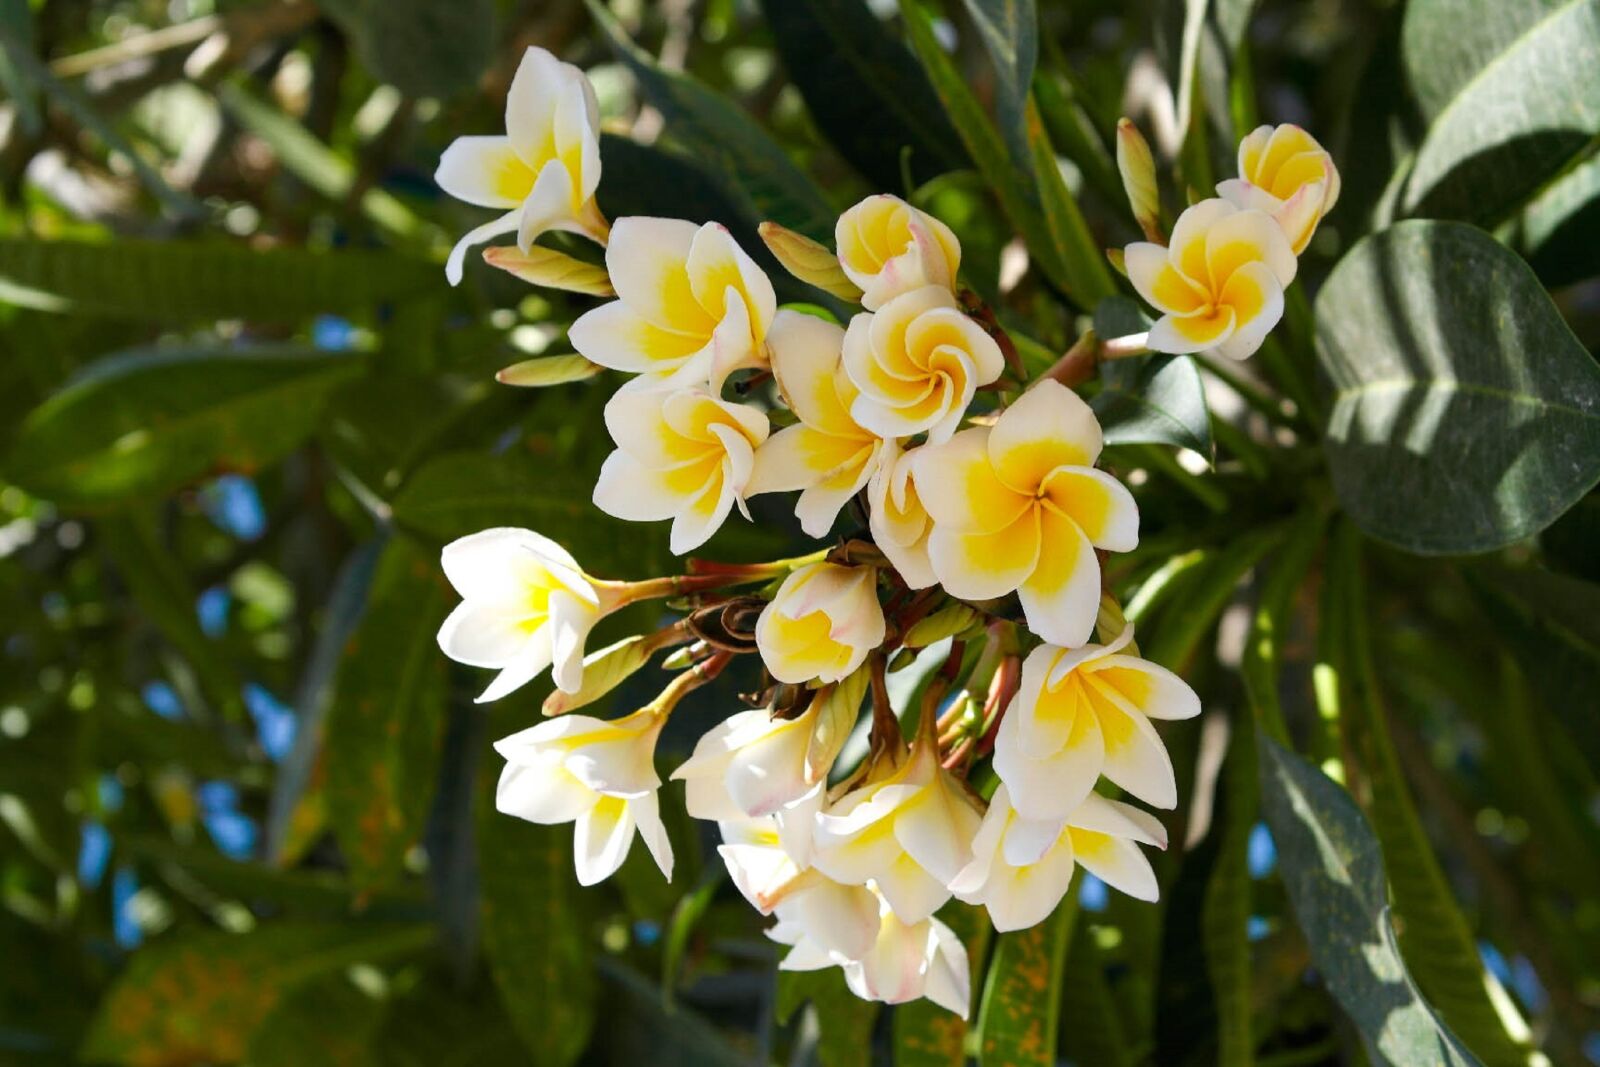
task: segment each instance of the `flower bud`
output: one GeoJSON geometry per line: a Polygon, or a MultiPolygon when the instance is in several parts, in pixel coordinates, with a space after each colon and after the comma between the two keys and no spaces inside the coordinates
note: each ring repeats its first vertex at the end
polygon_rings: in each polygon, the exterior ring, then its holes
{"type": "Polygon", "coordinates": [[[819,679],[825,682],[839,681],[860,667],[869,652],[883,642],[887,626],[876,593],[876,571],[870,567],[853,567],[828,563],[816,563],[799,568],[789,575],[761,614],[756,627],[756,642],[767,669],[779,681],[797,684],[819,679]]]}
{"type": "Polygon", "coordinates": [[[1132,213],[1142,230],[1151,241],[1161,242],[1160,215],[1160,195],[1153,158],[1149,145],[1131,120],[1122,117],[1117,126],[1117,164],[1132,213]]]}
{"type": "Polygon", "coordinates": [[[960,244],[952,231],[939,220],[892,195],[882,194],[867,197],[841,215],[836,225],[835,236],[839,262],[849,280],[862,289],[861,302],[869,311],[878,309],[895,297],[926,286],[936,286],[954,294],[961,255],[960,244]]]}
{"type": "Polygon", "coordinates": [[[796,278],[846,302],[858,303],[862,296],[861,288],[847,276],[835,254],[822,244],[774,222],[764,221],[758,227],[759,235],[775,258],[796,278]]]}

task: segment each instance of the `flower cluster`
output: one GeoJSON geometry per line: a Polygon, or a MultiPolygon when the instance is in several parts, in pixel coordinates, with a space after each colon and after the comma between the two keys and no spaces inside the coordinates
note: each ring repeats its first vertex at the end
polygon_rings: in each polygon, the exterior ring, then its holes
{"type": "MultiPolygon", "coordinates": [[[[686,574],[629,582],[592,577],[562,548],[532,531],[495,528],[446,546],[443,569],[463,599],[438,634],[447,656],[499,672],[480,699],[502,698],[550,667],[555,685],[543,722],[501,741],[500,810],[538,823],[574,823],[577,876],[588,885],[615,872],[638,835],[668,878],[673,854],[659,811],[655,742],[678,701],[742,653],[758,653],[769,683],[749,709],[732,711],[675,771],[689,815],[719,824],[722,858],[738,890],[765,916],[791,970],[838,966],[859,996],[895,1003],[924,996],[965,1016],[971,985],[965,948],[936,914],[952,897],[983,907],[1000,931],[1038,924],[1067,894],[1078,865],[1131,896],[1154,901],[1159,887],[1141,845],[1165,847],[1163,824],[1115,794],[1167,809],[1178,803],[1173,767],[1154,722],[1197,716],[1199,699],[1178,676],[1138,655],[1131,627],[1102,587],[1102,556],[1138,545],[1140,512],[1130,491],[1099,464],[1104,439],[1093,409],[1053,372],[1029,379],[995,316],[959,284],[961,244],[942,222],[893,195],[870,196],[838,218],[833,249],[768,222],[760,231],[770,253],[793,274],[854,308],[844,322],[778,304],[771,278],[723,226],[659,218],[602,219],[592,197],[599,170],[593,97],[581,72],[531,48],[510,90],[506,138],[464,138],[447,151],[438,178],[447,192],[512,212],[462,241],[516,231],[524,253],[544,229],[574,230],[602,243],[613,299],[580,316],[569,333],[575,350],[593,363],[631,376],[606,404],[605,424],[615,445],[594,487],[594,504],[618,519],[671,522],[671,550],[693,552],[754,495],[795,491],[798,524],[812,538],[851,531],[812,555],[751,566],[691,560],[686,574]],[[601,698],[659,650],[676,646],[663,664],[679,672],[651,704],[617,720],[565,713],[601,698]],[[654,596],[688,603],[685,619],[585,656],[590,628],[618,607],[654,596]],[[891,707],[887,677],[926,647],[927,674],[913,707],[891,707]],[[845,762],[846,742],[869,706],[865,753],[845,762]]],[[[1127,277],[1164,316],[1149,333],[1148,349],[1249,355],[1279,316],[1298,253],[1338,194],[1332,162],[1302,130],[1256,131],[1240,149],[1241,176],[1178,217],[1169,246],[1150,241],[1126,249],[1127,277]]],[[[1160,236],[1154,173],[1135,174],[1141,225],[1160,236]]],[[[1140,140],[1118,157],[1154,166],[1140,140]]]]}

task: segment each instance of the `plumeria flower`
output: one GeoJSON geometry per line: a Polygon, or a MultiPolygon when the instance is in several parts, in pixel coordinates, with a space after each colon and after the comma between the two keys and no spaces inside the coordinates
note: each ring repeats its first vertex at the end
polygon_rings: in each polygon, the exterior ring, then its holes
{"type": "Polygon", "coordinates": [[[574,853],[578,881],[584,885],[593,885],[614,873],[626,858],[637,831],[665,876],[671,880],[673,850],[660,818],[656,792],[661,783],[652,763],[656,740],[667,716],[662,708],[647,707],[620,720],[606,721],[578,714],[547,720],[496,742],[495,748],[507,762],[496,789],[498,811],[544,825],[575,822],[574,853]]]}
{"type": "Polygon", "coordinates": [[[1305,130],[1293,124],[1274,126],[1261,125],[1241,140],[1238,155],[1240,177],[1217,184],[1218,195],[1239,207],[1263,211],[1280,224],[1296,256],[1305,250],[1322,218],[1334,209],[1340,193],[1340,177],[1330,154],[1305,130]]]}
{"type": "Polygon", "coordinates": [[[1048,918],[1068,891],[1076,863],[1108,884],[1137,899],[1155,902],[1160,894],[1155,875],[1139,844],[1166,848],[1166,830],[1156,819],[1134,807],[1090,792],[1065,819],[1031,820],[1016,813],[1005,784],[999,785],[973,843],[974,859],[951,884],[958,899],[984,906],[998,932],[1026,929],[1048,918]]]}
{"type": "Polygon", "coordinates": [[[1114,477],[1093,468],[1102,446],[1101,429],[1089,405],[1062,384],[1046,378],[1032,388],[1001,414],[992,427],[967,428],[945,443],[916,449],[915,481],[920,498],[935,522],[927,547],[934,572],[952,597],[982,601],[1018,591],[1029,627],[1047,641],[1068,646],[1083,644],[1092,633],[1100,598],[1100,571],[1095,548],[1127,552],[1138,544],[1138,510],[1131,495],[1114,477]]]}
{"type": "Polygon", "coordinates": [[[978,387],[995,381],[1004,370],[1004,358],[995,339],[962,311],[946,287],[928,286],[894,297],[874,312],[855,315],[846,329],[843,352],[844,369],[859,391],[850,408],[856,423],[885,438],[898,438],[927,431],[930,442],[948,439],[959,424],[978,387]]]}
{"type": "Polygon", "coordinates": [[[671,384],[699,386],[718,396],[725,378],[736,369],[767,366],[766,342],[777,308],[771,281],[719,223],[695,224],[677,219],[630,217],[616,221],[606,253],[606,266],[619,299],[586,312],[573,323],[568,336],[577,352],[601,366],[668,380],[671,384]]]}
{"type": "Polygon", "coordinates": [[[936,743],[926,735],[915,742],[909,756],[890,772],[847,793],[817,818],[812,862],[824,875],[845,884],[863,885],[872,881],[902,922],[920,923],[951,897],[948,884],[971,860],[971,842],[981,820],[980,810],[960,780],[940,766],[936,743]]]}
{"type": "Polygon", "coordinates": [[[687,553],[705,542],[718,530],[735,504],[748,519],[743,496],[753,465],[755,450],[768,436],[767,416],[753,407],[720,400],[699,389],[622,389],[615,393],[604,409],[606,425],[618,447],[604,462],[593,495],[594,504],[609,515],[633,521],[673,520],[669,545],[675,554],[687,553]]]}
{"type": "Polygon", "coordinates": [[[841,358],[844,330],[832,323],[793,310],[778,311],[769,339],[772,371],[785,401],[801,421],[772,435],[757,451],[747,494],[801,490],[796,509],[803,530],[812,537],[826,537],[838,513],[875,473],[886,442],[854,420],[850,408],[859,392],[843,370],[841,358]]]}
{"type": "Polygon", "coordinates": [[[937,579],[928,556],[928,543],[932,528],[932,521],[916,490],[914,476],[916,449],[904,452],[896,441],[888,440],[878,466],[868,486],[869,527],[876,545],[884,553],[907,586],[912,589],[924,589],[936,583],[937,579]]]}
{"type": "Polygon", "coordinates": [[[737,713],[703,734],[689,760],[678,767],[670,777],[686,782],[687,810],[692,817],[713,820],[756,818],[779,813],[818,791],[858,717],[868,680],[859,670],[840,683],[817,690],[805,710],[791,718],[778,718],[768,708],[737,713]]]}
{"type": "Polygon", "coordinates": [[[839,262],[848,278],[862,290],[861,304],[873,312],[893,298],[919,288],[932,285],[953,293],[962,255],[958,239],[945,224],[892,195],[880,194],[867,197],[839,217],[834,235],[839,262]]]}
{"type": "Polygon", "coordinates": [[[995,740],[994,765],[1018,810],[1031,819],[1062,818],[1071,812],[1101,774],[1137,798],[1166,809],[1176,805],[1176,786],[1171,760],[1150,719],[1183,720],[1200,714],[1199,698],[1181,678],[1161,666],[1122,652],[1134,636],[1131,625],[1107,646],[1091,644],[1069,650],[1046,644],[1032,651],[1023,664],[1020,687],[1002,721],[995,740]]]}
{"type": "Polygon", "coordinates": [[[770,910],[778,916],[778,923],[766,931],[767,936],[778,943],[791,946],[791,950],[780,964],[780,969],[797,971],[821,969],[864,957],[871,951],[880,930],[881,898],[871,887],[838,884],[812,869],[802,875],[803,886],[786,892],[770,910]]]}
{"type": "Polygon", "coordinates": [[[449,581],[463,599],[442,624],[436,640],[449,658],[468,665],[500,669],[498,674],[477,701],[494,701],[525,685],[550,666],[557,686],[567,693],[577,692],[582,680],[584,648],[591,627],[617,603],[614,583],[599,582],[585,575],[574,558],[562,546],[531,530],[495,527],[459,539],[444,547],[440,562],[449,581]]]}
{"type": "Polygon", "coordinates": [[[876,590],[877,570],[822,562],[799,567],[786,578],[758,618],[755,637],[761,657],[771,675],[780,682],[799,684],[818,680],[835,683],[860,668],[868,653],[883,642],[887,628],[876,590]]]}
{"type": "Polygon", "coordinates": [[[1232,359],[1243,359],[1253,354],[1283,315],[1283,289],[1293,280],[1297,267],[1296,256],[1279,224],[1263,211],[1240,208],[1224,199],[1207,199],[1186,209],[1175,224],[1170,248],[1146,241],[1128,245],[1124,253],[1127,275],[1142,297],[1164,314],[1149,331],[1147,343],[1151,351],[1185,353],[1214,350],[1232,359]]]}
{"type": "Polygon", "coordinates": [[[825,785],[819,784],[794,803],[777,814],[753,818],[739,817],[717,821],[723,842],[717,849],[733,881],[743,896],[763,915],[771,914],[781,901],[793,899],[827,881],[809,869],[815,818],[825,798],[825,785]]]}
{"type": "Polygon", "coordinates": [[[785,916],[785,908],[780,908],[780,923],[767,933],[769,938],[794,946],[779,967],[786,970],[811,970],[840,966],[850,989],[861,999],[897,1004],[925,998],[966,1019],[970,1000],[970,968],[964,945],[944,923],[930,916],[911,923],[898,916],[882,894],[872,894],[870,888],[856,890],[857,899],[867,893],[877,906],[879,922],[868,947],[849,953],[829,946],[838,943],[812,933],[815,926],[785,916]]]}
{"type": "Polygon", "coordinates": [[[515,231],[519,246],[525,253],[540,234],[551,229],[568,230],[605,242],[608,228],[593,198],[600,179],[599,114],[593,87],[579,68],[560,61],[543,48],[528,47],[519,65],[506,98],[506,135],[458,137],[445,151],[434,176],[438,185],[446,194],[474,205],[507,211],[504,215],[467,233],[451,250],[445,270],[451,286],[461,282],[466,249],[495,237],[515,231]]]}

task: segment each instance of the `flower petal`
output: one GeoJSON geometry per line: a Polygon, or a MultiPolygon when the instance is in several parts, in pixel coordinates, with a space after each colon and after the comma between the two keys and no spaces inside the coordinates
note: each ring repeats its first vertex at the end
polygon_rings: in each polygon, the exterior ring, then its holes
{"type": "Polygon", "coordinates": [[[911,452],[918,497],[938,528],[986,533],[1002,530],[1011,526],[1031,506],[1031,494],[1020,493],[1001,481],[991,461],[990,427],[976,427],[956,433],[950,440],[937,445],[924,445],[911,452]]]}
{"type": "Polygon", "coordinates": [[[999,417],[986,442],[993,469],[1001,482],[1019,494],[1035,495],[1050,472],[1061,466],[1093,467],[1102,447],[1102,430],[1092,410],[1074,391],[1053,380],[1045,378],[1027,391],[999,417]]]}
{"type": "Polygon", "coordinates": [[[699,227],[684,220],[632,215],[614,222],[606,251],[607,271],[618,296],[641,316],[661,328],[679,332],[699,339],[702,344],[709,339],[723,308],[720,303],[710,309],[701,307],[691,288],[686,264],[699,227]]]}
{"type": "Polygon", "coordinates": [[[448,255],[445,268],[448,283],[453,286],[459,285],[463,278],[466,251],[473,246],[517,230],[520,219],[520,210],[512,210],[506,214],[472,229],[457,241],[448,255]]]}
{"type": "Polygon", "coordinates": [[[1236,324],[1233,334],[1216,347],[1227,358],[1243,359],[1253,354],[1282,317],[1284,306],[1284,295],[1281,285],[1266,262],[1244,264],[1234,272],[1218,297],[1220,303],[1232,308],[1236,324]]]}
{"type": "Polygon", "coordinates": [[[714,317],[721,317],[724,313],[728,290],[735,292],[743,305],[749,325],[749,333],[756,343],[764,342],[776,312],[776,298],[770,280],[733,238],[726,228],[718,223],[707,223],[699,228],[692,241],[685,263],[690,288],[702,308],[714,317]]]}
{"type": "Polygon", "coordinates": [[[927,544],[930,562],[940,582],[951,595],[967,600],[985,600],[1005,595],[1021,587],[1039,566],[1041,547],[1039,513],[1031,508],[1008,527],[993,533],[971,533],[944,528],[936,524],[927,544]]]}
{"type": "Polygon", "coordinates": [[[1148,242],[1136,242],[1127,246],[1124,251],[1127,276],[1143,299],[1164,313],[1183,315],[1191,314],[1201,309],[1207,300],[1203,289],[1186,278],[1173,266],[1166,247],[1148,242]]]}
{"type": "Polygon", "coordinates": [[[630,850],[635,833],[635,821],[629,801],[620,797],[602,796],[592,808],[577,818],[574,835],[574,859],[577,878],[581,885],[590,886],[606,879],[620,867],[630,850]]]}
{"type": "Polygon", "coordinates": [[[503,667],[522,654],[530,640],[530,633],[524,625],[527,616],[510,612],[502,603],[467,600],[459,604],[448,616],[438,632],[437,639],[441,651],[452,660],[474,667],[503,667]]]}
{"type": "Polygon", "coordinates": [[[659,813],[658,796],[653,791],[628,801],[629,812],[635,823],[640,837],[667,881],[671,881],[674,864],[674,857],[671,843],[659,813]]]}
{"type": "Polygon", "coordinates": [[[452,142],[441,156],[434,178],[439,188],[449,196],[480,207],[506,209],[518,207],[533,187],[536,174],[517,155],[508,139],[502,136],[462,136],[452,142]]]}
{"type": "Polygon", "coordinates": [[[496,809],[503,813],[544,825],[561,824],[575,820],[596,803],[597,795],[560,766],[559,760],[552,758],[532,763],[508,762],[502,769],[496,789],[496,809]]]}
{"type": "Polygon", "coordinates": [[[1029,627],[1046,641],[1068,647],[1083,645],[1091,638],[1098,613],[1101,593],[1100,567],[1092,545],[1076,523],[1048,509],[1041,509],[1040,536],[1042,547],[1037,555],[1038,565],[1020,586],[1019,595],[1029,627]]]}
{"type": "Polygon", "coordinates": [[[1088,467],[1062,467],[1047,476],[1043,484],[1049,504],[1076,524],[1095,547],[1112,551],[1127,552],[1137,547],[1139,526],[1138,508],[1131,494],[1123,484],[1106,472],[1088,467]]]}

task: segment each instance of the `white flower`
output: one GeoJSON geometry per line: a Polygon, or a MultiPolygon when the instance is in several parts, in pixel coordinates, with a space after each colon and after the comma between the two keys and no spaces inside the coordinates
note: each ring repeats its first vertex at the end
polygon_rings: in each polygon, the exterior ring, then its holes
{"type": "Polygon", "coordinates": [[[782,902],[823,883],[822,879],[809,869],[815,818],[825,798],[825,785],[819,784],[778,813],[758,818],[738,818],[718,820],[723,843],[717,850],[735,885],[746,899],[763,915],[770,914],[782,902]]]}
{"type": "Polygon", "coordinates": [[[496,792],[497,810],[536,823],[551,825],[575,821],[574,858],[579,883],[590,886],[613,874],[624,861],[637,831],[662,872],[670,881],[673,864],[672,848],[659,815],[657,790],[661,783],[653,764],[654,745],[667,715],[649,706],[620,720],[606,721],[577,714],[547,720],[496,742],[495,748],[506,760],[496,792]]]}
{"type": "Polygon", "coordinates": [[[932,520],[922,503],[915,486],[915,448],[904,452],[896,441],[886,441],[877,469],[868,485],[868,498],[870,507],[869,526],[875,543],[893,565],[903,581],[912,589],[926,589],[937,581],[929,556],[928,544],[932,529],[932,520]]]}
{"type": "Polygon", "coordinates": [[[751,472],[755,448],[766,439],[769,428],[765,414],[753,407],[722,401],[698,389],[623,389],[614,394],[605,409],[605,422],[618,448],[604,462],[593,495],[594,504],[609,515],[633,521],[673,520],[669,547],[679,555],[704,544],[720,527],[735,504],[748,517],[742,497],[751,472]]]}
{"type": "Polygon", "coordinates": [[[1170,808],[1177,804],[1176,785],[1170,758],[1150,719],[1187,719],[1200,713],[1199,698],[1180,677],[1154,663],[1120,652],[1134,636],[1131,625],[1108,646],[1091,644],[1069,650],[1046,644],[1034,650],[1024,661],[1019,691],[1004,714],[995,742],[994,766],[1018,810],[1031,819],[1064,818],[1088,795],[1101,774],[1131,794],[1157,807],[1170,808]]]}
{"type": "Polygon", "coordinates": [[[444,151],[434,178],[448,195],[478,206],[508,210],[506,214],[467,233],[452,249],[445,268],[450,285],[460,283],[466,248],[506,233],[517,232],[519,246],[525,253],[540,234],[549,229],[571,230],[604,242],[607,229],[593,198],[601,174],[598,107],[592,86],[580,68],[561,62],[543,48],[527,48],[506,97],[506,135],[459,137],[444,151]]]}
{"type": "Polygon", "coordinates": [[[778,311],[769,340],[772,369],[782,395],[801,422],[777,431],[758,449],[747,495],[778,491],[802,490],[795,509],[804,531],[814,537],[826,537],[838,513],[874,474],[887,443],[855,421],[850,409],[859,392],[844,371],[841,358],[844,331],[837,325],[788,309],[778,311]]]}
{"type": "Polygon", "coordinates": [[[928,286],[899,295],[873,312],[854,315],[846,331],[842,356],[846,373],[860,392],[850,409],[856,423],[885,438],[905,437],[926,431],[931,442],[946,440],[953,434],[979,386],[995,381],[1004,369],[1004,357],[994,339],[961,310],[947,288],[928,286]]]}
{"type": "Polygon", "coordinates": [[[851,990],[860,998],[898,1005],[924,997],[966,1019],[970,1000],[970,969],[965,947],[948,926],[932,916],[908,923],[896,914],[885,897],[869,887],[834,887],[830,890],[812,890],[778,907],[780,923],[767,933],[774,940],[794,946],[779,967],[786,970],[812,970],[839,965],[851,990]],[[868,904],[877,906],[876,929],[864,945],[859,941],[868,904]]]}
{"type": "Polygon", "coordinates": [[[718,396],[725,378],[736,369],[767,365],[766,340],[776,312],[776,299],[770,280],[719,223],[694,224],[683,220],[632,216],[616,221],[606,253],[607,271],[619,298],[585,313],[573,323],[568,338],[579,353],[601,366],[703,388],[718,396]]]}
{"type": "Polygon", "coordinates": [[[958,899],[985,906],[997,931],[1028,929],[1050,915],[1069,889],[1076,863],[1112,886],[1140,900],[1155,901],[1160,893],[1153,870],[1137,844],[1166,848],[1166,829],[1150,815],[1131,806],[1090,792],[1065,819],[1031,820],[1020,816],[1012,806],[1006,785],[999,785],[973,843],[974,858],[951,885],[958,899]]]}
{"type": "Polygon", "coordinates": [[[609,598],[582,572],[574,558],[558,544],[534,532],[515,528],[492,528],[458,539],[443,548],[441,560],[446,577],[463,598],[438,631],[438,646],[452,659],[472,666],[498,668],[500,672],[479,698],[479,702],[496,700],[527,683],[552,664],[555,683],[565,692],[576,692],[581,684],[584,644],[594,623],[610,608],[609,598]]]}
{"type": "Polygon", "coordinates": [[[847,885],[873,882],[902,921],[917,923],[929,916],[950,897],[949,882],[971,861],[971,842],[981,820],[980,810],[963,783],[939,765],[937,747],[930,738],[919,738],[902,764],[882,778],[854,789],[817,818],[812,864],[829,877],[847,885]]]}
{"type": "Polygon", "coordinates": [[[954,290],[961,257],[960,241],[943,222],[892,195],[881,194],[867,197],[841,215],[836,224],[835,237],[838,259],[847,277],[862,290],[861,303],[871,312],[901,294],[927,286],[936,286],[950,292],[954,290]]]}
{"type": "Polygon", "coordinates": [[[1240,177],[1218,183],[1217,194],[1241,208],[1262,210],[1278,222],[1296,255],[1301,254],[1309,243],[1320,220],[1335,207],[1341,189],[1340,176],[1330,154],[1305,130],[1291,123],[1276,127],[1261,125],[1241,140],[1238,153],[1240,177]]]}
{"type": "Polygon", "coordinates": [[[778,718],[768,709],[739,712],[703,734],[690,759],[677,768],[670,777],[686,782],[687,811],[694,818],[714,820],[756,818],[777,813],[823,786],[831,766],[857,718],[866,687],[865,673],[857,671],[839,684],[816,691],[807,709],[791,718],[778,718]]]}
{"type": "Polygon", "coordinates": [[[796,569],[784,581],[757,621],[756,640],[763,662],[777,681],[799,684],[819,679],[825,682],[839,681],[859,668],[870,651],[881,645],[887,628],[876,591],[876,569],[817,562],[796,569]]]}

